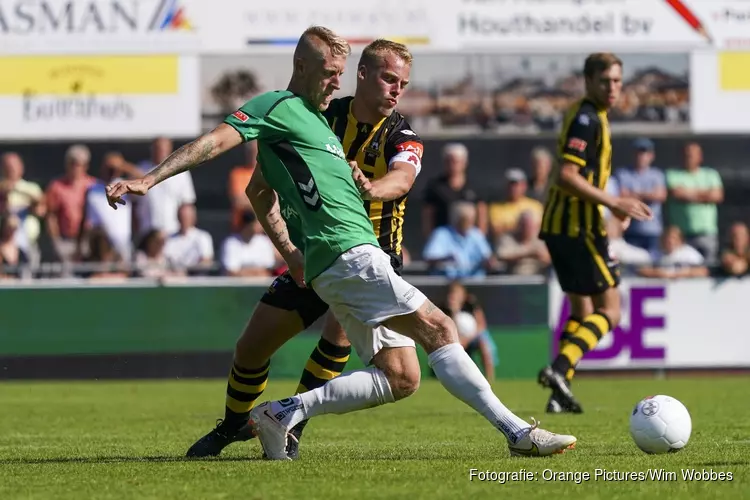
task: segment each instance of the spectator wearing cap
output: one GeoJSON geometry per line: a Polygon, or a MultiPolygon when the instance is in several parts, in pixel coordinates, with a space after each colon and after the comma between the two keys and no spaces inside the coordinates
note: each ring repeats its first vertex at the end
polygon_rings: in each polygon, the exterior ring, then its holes
{"type": "Polygon", "coordinates": [[[426,187],[422,213],[422,227],[424,236],[429,236],[436,228],[449,225],[449,213],[453,204],[459,202],[467,202],[475,204],[477,211],[477,225],[482,232],[486,232],[487,207],[485,202],[481,200],[475,190],[468,186],[466,173],[469,163],[469,153],[467,147],[460,143],[450,143],[445,145],[442,152],[445,171],[443,175],[431,181],[426,187]]]}
{"type": "Polygon", "coordinates": [[[634,154],[634,165],[627,167],[619,168],[614,174],[618,182],[621,196],[637,198],[648,205],[654,215],[652,220],[639,221],[633,220],[624,235],[625,241],[632,245],[646,250],[653,254],[658,251],[660,238],[663,230],[662,207],[667,197],[666,179],[663,171],[652,165],[655,157],[655,149],[654,144],[650,139],[640,138],[633,142],[634,154]]]}
{"type": "Polygon", "coordinates": [[[489,221],[493,239],[496,243],[503,234],[515,232],[518,228],[521,216],[524,212],[528,212],[539,221],[543,214],[543,205],[538,201],[527,196],[528,183],[526,175],[521,169],[512,168],[506,171],[505,176],[507,183],[506,199],[501,202],[491,204],[489,208],[489,221]]]}
{"type": "Polygon", "coordinates": [[[76,252],[78,239],[84,214],[85,195],[89,188],[96,183],[96,179],[88,174],[91,155],[88,147],[78,144],[70,147],[65,153],[65,172],[63,176],[52,181],[47,188],[46,199],[48,209],[46,223],[46,227],[57,256],[63,262],[71,262],[76,252]]]}
{"type": "Polygon", "coordinates": [[[224,273],[229,276],[253,276],[257,277],[264,276],[271,276],[281,259],[271,241],[263,231],[262,227],[252,211],[244,211],[242,218],[242,225],[239,232],[230,236],[223,242],[221,254],[221,263],[224,273]]]}
{"type": "Polygon", "coordinates": [[[723,202],[724,196],[723,184],[720,175],[715,169],[703,165],[703,155],[701,146],[695,142],[690,142],[684,148],[684,169],[668,169],[666,176],[668,192],[668,201],[667,208],[669,223],[678,227],[684,236],[687,244],[697,249],[711,265],[716,262],[719,250],[718,205],[723,202]]]}

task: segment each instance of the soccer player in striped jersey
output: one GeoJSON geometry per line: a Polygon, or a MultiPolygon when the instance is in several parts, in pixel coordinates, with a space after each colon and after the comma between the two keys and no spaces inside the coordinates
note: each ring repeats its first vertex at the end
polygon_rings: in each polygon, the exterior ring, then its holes
{"type": "Polygon", "coordinates": [[[570,382],[580,359],[597,345],[602,337],[620,322],[619,265],[609,248],[603,213],[604,206],[626,225],[631,217],[640,220],[650,219],[652,215],[648,206],[634,198],[615,197],[607,193],[606,186],[611,173],[612,150],[608,111],[620,95],[622,84],[622,61],[612,53],[595,53],[586,58],[584,69],[586,96],[572,106],[566,114],[558,146],[558,163],[553,172],[545,206],[540,235],[548,247],[557,278],[571,305],[571,314],[566,323],[556,359],[539,373],[540,384],[553,390],[546,409],[551,413],[568,412],[579,413],[583,411],[570,389],[570,382]]]}

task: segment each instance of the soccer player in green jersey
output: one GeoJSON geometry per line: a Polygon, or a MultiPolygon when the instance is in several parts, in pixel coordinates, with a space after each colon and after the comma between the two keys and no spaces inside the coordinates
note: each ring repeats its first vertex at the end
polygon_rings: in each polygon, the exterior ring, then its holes
{"type": "Polygon", "coordinates": [[[416,391],[419,382],[411,376],[418,364],[415,340],[426,350],[433,372],[448,391],[481,414],[506,437],[511,454],[537,456],[558,453],[575,446],[576,437],[550,433],[517,417],[500,402],[478,368],[458,342],[455,324],[419,291],[396,274],[386,253],[381,250],[341,146],[320,112],[328,106],[344,68],[349,49],[345,41],[327,29],[316,27],[305,30],[295,51],[293,75],[287,90],[264,93],[248,102],[227,122],[177,151],[143,179],[113,184],[107,188],[109,201],[115,208],[125,194],[143,195],[156,183],[208,160],[245,140],[258,140],[260,170],[255,170],[248,193],[258,216],[271,240],[285,259],[295,280],[302,286],[309,286],[329,305],[367,368],[344,374],[315,389],[287,399],[262,403],[250,412],[250,425],[257,434],[268,459],[287,460],[287,440],[296,438],[289,431],[301,421],[326,413],[342,414],[400,400],[416,391]],[[305,253],[293,245],[279,209],[279,199],[295,210],[300,219],[305,253]]]}

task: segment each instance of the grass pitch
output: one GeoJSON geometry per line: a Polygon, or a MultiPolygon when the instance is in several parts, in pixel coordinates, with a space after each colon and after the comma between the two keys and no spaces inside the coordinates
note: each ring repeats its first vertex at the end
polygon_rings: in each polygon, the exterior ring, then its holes
{"type": "MultiPolygon", "coordinates": [[[[425,381],[418,394],[396,404],[342,416],[320,416],[309,425],[302,441],[300,461],[283,463],[260,461],[261,449],[256,441],[231,445],[218,459],[183,460],[185,449],[212,427],[223,412],[224,381],[179,381],[16,383],[0,383],[0,498],[87,499],[91,498],[226,499],[455,498],[564,498],[559,495],[575,495],[574,499],[663,498],[750,498],[750,420],[748,416],[748,377],[696,378],[581,379],[574,387],[587,412],[582,415],[544,415],[545,393],[531,381],[496,382],[493,387],[504,403],[525,419],[533,415],[549,430],[572,433],[579,438],[577,450],[546,459],[510,458],[503,437],[466,406],[450,397],[434,380],[425,381]],[[639,452],[628,435],[628,419],[634,404],[644,396],[661,393],[678,398],[688,407],[693,419],[693,433],[687,448],[676,454],[649,456],[639,452]],[[598,468],[612,472],[656,474],[663,470],[677,472],[677,480],[603,480],[595,475],[598,468]],[[498,473],[528,471],[534,479],[499,481],[470,480],[470,470],[498,473]],[[732,480],[683,480],[683,470],[731,473],[732,480]],[[591,474],[588,480],[575,481],[574,472],[591,474]],[[568,473],[568,481],[559,480],[561,473],[568,473]]],[[[297,385],[291,382],[272,381],[264,398],[287,396],[297,385]]]]}

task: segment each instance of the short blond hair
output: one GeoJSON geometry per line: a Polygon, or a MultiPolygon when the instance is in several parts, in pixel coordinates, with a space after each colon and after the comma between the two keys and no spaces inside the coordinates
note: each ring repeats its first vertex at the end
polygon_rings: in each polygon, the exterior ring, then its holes
{"type": "Polygon", "coordinates": [[[299,40],[295,52],[295,58],[300,57],[304,55],[315,54],[321,59],[325,59],[324,47],[328,48],[334,57],[347,56],[351,55],[351,48],[349,44],[345,39],[326,27],[320,26],[311,26],[304,31],[299,40]]]}
{"type": "Polygon", "coordinates": [[[375,67],[381,63],[385,54],[390,53],[395,55],[405,62],[407,65],[411,65],[413,60],[413,56],[405,45],[400,43],[385,39],[376,39],[370,43],[364,48],[359,61],[359,66],[363,65],[369,68],[375,67]]]}

